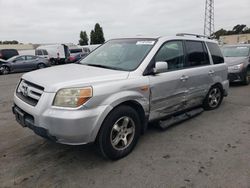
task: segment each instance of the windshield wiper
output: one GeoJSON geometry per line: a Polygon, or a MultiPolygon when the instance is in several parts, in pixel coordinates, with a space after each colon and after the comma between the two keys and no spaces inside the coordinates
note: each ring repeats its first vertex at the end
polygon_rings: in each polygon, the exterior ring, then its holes
{"type": "Polygon", "coordinates": [[[116,70],[123,70],[115,67],[113,67],[107,66],[98,64],[82,64],[84,65],[96,67],[109,69],[116,70]]]}

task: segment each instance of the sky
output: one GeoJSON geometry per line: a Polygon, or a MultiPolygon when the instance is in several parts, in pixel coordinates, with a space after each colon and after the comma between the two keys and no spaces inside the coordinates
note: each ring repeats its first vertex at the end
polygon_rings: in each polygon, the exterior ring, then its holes
{"type": "MultiPolygon", "coordinates": [[[[79,39],[79,34],[81,30],[86,30],[88,34],[94,27],[95,23],[99,23],[103,29],[106,40],[113,38],[124,37],[132,37],[137,35],[154,36],[174,35],[180,32],[203,34],[205,5],[205,0],[173,0],[175,1],[166,0],[75,0],[0,0],[0,40],[17,40],[24,43],[64,43],[69,42],[77,44],[79,39]]],[[[215,31],[221,28],[230,29],[237,24],[246,24],[250,28],[250,0],[215,0],[215,31]]]]}

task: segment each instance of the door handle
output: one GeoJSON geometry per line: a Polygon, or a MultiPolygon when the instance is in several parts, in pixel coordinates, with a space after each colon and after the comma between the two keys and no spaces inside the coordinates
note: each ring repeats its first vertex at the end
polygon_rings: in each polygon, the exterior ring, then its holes
{"type": "Polygon", "coordinates": [[[215,72],[214,70],[210,70],[208,74],[212,76],[215,72]]]}
{"type": "Polygon", "coordinates": [[[179,79],[184,82],[189,78],[189,77],[185,75],[184,75],[179,79]]]}

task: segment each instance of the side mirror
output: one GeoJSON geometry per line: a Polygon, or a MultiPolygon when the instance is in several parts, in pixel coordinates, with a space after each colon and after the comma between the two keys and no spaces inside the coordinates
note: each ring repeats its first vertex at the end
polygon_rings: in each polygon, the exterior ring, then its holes
{"type": "Polygon", "coordinates": [[[17,61],[15,60],[11,61],[14,63],[17,61]]]}
{"type": "Polygon", "coordinates": [[[165,72],[168,70],[168,63],[163,61],[160,61],[155,63],[155,69],[154,67],[153,71],[155,74],[165,72]]]}

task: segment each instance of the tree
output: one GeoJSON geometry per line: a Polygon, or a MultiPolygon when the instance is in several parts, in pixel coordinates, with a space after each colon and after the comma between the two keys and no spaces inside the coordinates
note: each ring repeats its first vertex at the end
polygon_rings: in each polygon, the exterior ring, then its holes
{"type": "Polygon", "coordinates": [[[233,27],[233,31],[235,34],[239,34],[243,32],[243,31],[246,27],[247,26],[243,24],[239,24],[233,27]]]}
{"type": "Polygon", "coordinates": [[[219,40],[220,36],[227,35],[242,34],[245,34],[250,33],[250,27],[249,29],[246,25],[242,24],[238,24],[234,26],[232,30],[229,30],[221,29],[212,34],[214,35],[217,40],[218,38],[219,40]]]}
{"type": "Polygon", "coordinates": [[[88,43],[89,39],[87,34],[85,30],[84,32],[82,31],[81,30],[80,35],[79,45],[88,45],[88,43]]]}
{"type": "Polygon", "coordinates": [[[99,25],[101,24],[96,23],[94,29],[93,31],[92,29],[90,36],[91,40],[90,44],[103,44],[105,41],[103,30],[101,26],[99,25]]]}
{"type": "Polygon", "coordinates": [[[95,44],[96,39],[94,30],[91,30],[90,37],[90,41],[91,39],[90,44],[95,44]]]}
{"type": "Polygon", "coordinates": [[[227,34],[227,31],[223,29],[221,29],[217,31],[213,34],[217,40],[218,38],[219,40],[220,36],[222,36],[227,34]]]}

